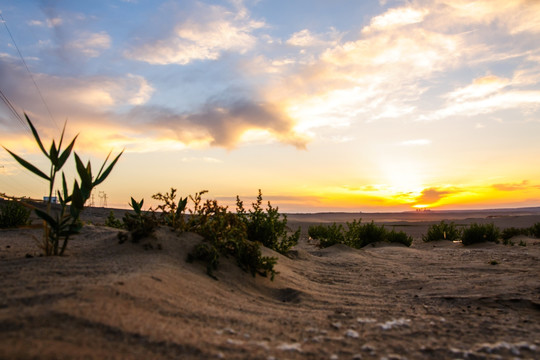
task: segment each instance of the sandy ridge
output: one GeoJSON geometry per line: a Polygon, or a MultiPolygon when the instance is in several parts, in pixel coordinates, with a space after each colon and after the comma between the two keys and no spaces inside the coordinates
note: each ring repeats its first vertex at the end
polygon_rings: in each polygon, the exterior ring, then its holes
{"type": "Polygon", "coordinates": [[[70,245],[68,256],[61,258],[24,258],[25,254],[36,250],[30,235],[39,236],[39,229],[0,231],[0,358],[123,358],[328,359],[373,359],[510,358],[534,359],[540,357],[540,241],[526,238],[527,246],[483,245],[465,248],[460,244],[444,242],[425,244],[416,238],[412,248],[380,246],[356,250],[340,245],[319,250],[303,234],[300,244],[287,258],[265,248],[265,254],[278,257],[276,281],[246,274],[227,258],[222,261],[216,281],[205,275],[203,265],[185,263],[185,255],[200,238],[193,234],[177,235],[162,227],[153,241],[162,244],[163,250],[145,250],[138,244],[118,244],[115,230],[99,226],[88,226],[70,245]]]}

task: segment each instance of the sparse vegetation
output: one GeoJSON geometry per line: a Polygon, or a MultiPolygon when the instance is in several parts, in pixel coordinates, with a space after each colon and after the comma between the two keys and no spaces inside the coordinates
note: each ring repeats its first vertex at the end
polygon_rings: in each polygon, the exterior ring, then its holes
{"type": "Polygon", "coordinates": [[[528,230],[528,234],[536,238],[540,238],[540,222],[532,225],[528,230]]]}
{"type": "Polygon", "coordinates": [[[220,256],[233,256],[241,269],[254,275],[269,276],[273,280],[276,273],[274,269],[277,259],[272,257],[262,256],[260,249],[261,242],[257,240],[253,241],[249,239],[247,221],[239,215],[228,211],[227,207],[219,205],[216,200],[208,200],[202,204],[202,195],[207,191],[202,191],[190,197],[194,203],[194,209],[190,210],[191,214],[188,223],[187,230],[195,232],[204,237],[204,242],[196,246],[189,254],[187,259],[190,263],[195,260],[205,262],[208,275],[215,278],[214,273],[219,264],[220,256]]]}
{"type": "Polygon", "coordinates": [[[344,235],[343,226],[340,224],[333,223],[332,225],[324,225],[322,224],[309,226],[308,231],[308,235],[313,239],[318,239],[319,241],[320,247],[325,248],[337,244],[341,243],[345,243],[345,239],[344,235]]]}
{"type": "Polygon", "coordinates": [[[286,254],[293,246],[297,244],[300,236],[300,229],[289,236],[287,226],[287,215],[280,215],[277,208],[272,207],[269,201],[265,212],[262,207],[262,193],[260,189],[256,202],[252,204],[253,210],[245,211],[243,203],[237,195],[237,214],[240,219],[246,226],[248,239],[251,241],[259,241],[265,246],[282,254],[286,254]]]}
{"type": "Polygon", "coordinates": [[[485,242],[498,242],[500,232],[498,228],[492,223],[488,224],[481,224],[473,223],[463,230],[462,238],[462,242],[464,245],[468,245],[485,242]]]}
{"type": "Polygon", "coordinates": [[[319,246],[323,248],[341,243],[354,248],[361,248],[367,245],[379,242],[383,242],[398,243],[410,246],[413,240],[412,238],[402,231],[398,232],[394,230],[388,232],[383,225],[376,225],[373,221],[365,224],[361,224],[361,219],[352,221],[351,223],[347,222],[347,230],[345,230],[341,224],[323,225],[316,225],[308,227],[308,233],[311,238],[319,240],[319,246]]]}
{"type": "MultiPolygon", "coordinates": [[[[139,203],[132,197],[130,205],[134,211],[134,214],[128,213],[126,211],[123,221],[125,227],[131,235],[132,242],[138,242],[142,239],[149,236],[154,232],[158,225],[158,223],[153,212],[149,211],[143,211],[142,208],[144,202],[143,198],[139,203]]],[[[125,233],[119,233],[120,242],[126,241],[125,233]]]]}
{"type": "Polygon", "coordinates": [[[430,226],[426,235],[422,235],[422,240],[425,242],[444,240],[454,241],[459,239],[461,234],[459,230],[453,222],[447,223],[443,219],[439,224],[435,224],[430,226]]]}
{"type": "Polygon", "coordinates": [[[183,215],[186,209],[188,198],[181,198],[176,204],[176,189],[172,188],[171,187],[171,191],[164,194],[160,193],[157,193],[151,196],[153,199],[163,201],[164,204],[158,205],[157,209],[161,211],[161,222],[168,226],[178,229],[184,229],[185,225],[184,217],[183,215]]]}
{"type": "Polygon", "coordinates": [[[29,223],[29,219],[31,211],[23,205],[20,201],[12,200],[8,200],[0,202],[0,228],[13,228],[26,225],[29,223]]]}
{"type": "Polygon", "coordinates": [[[407,235],[405,232],[401,231],[397,232],[393,229],[393,230],[387,233],[387,241],[391,243],[399,243],[407,246],[411,246],[413,239],[412,237],[407,235]]]}
{"type": "Polygon", "coordinates": [[[74,153],[76,168],[81,182],[75,180],[71,193],[68,187],[64,173],[62,171],[62,189],[56,192],[60,205],[59,210],[53,210],[51,206],[54,190],[56,177],[70,156],[78,135],[70,142],[66,149],[62,151],[62,146],[65,130],[65,124],[58,144],[53,140],[48,152],[42,143],[38,133],[27,115],[25,114],[26,119],[38,146],[50,162],[50,167],[48,175],[30,163],[4,147],[17,162],[32,173],[48,181],[49,185],[49,196],[46,211],[35,208],[35,212],[44,222],[44,228],[43,241],[41,245],[46,256],[55,255],[63,255],[68,243],[70,236],[79,232],[82,226],[80,215],[84,208],[84,204],[90,197],[92,190],[106,179],[110,173],[123,152],[118,155],[106,169],[105,167],[110,155],[108,155],[94,180],[90,161],[85,166],[78,155],[74,153]]]}
{"type": "Polygon", "coordinates": [[[106,226],[114,228],[123,229],[124,227],[124,225],[122,221],[116,218],[113,211],[110,211],[108,216],[105,221],[105,226],[106,226]]]}

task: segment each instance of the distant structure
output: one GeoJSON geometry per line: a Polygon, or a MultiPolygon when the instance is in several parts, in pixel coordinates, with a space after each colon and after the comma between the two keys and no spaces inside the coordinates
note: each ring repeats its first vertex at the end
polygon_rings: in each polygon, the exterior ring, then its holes
{"type": "Polygon", "coordinates": [[[107,207],[107,195],[104,191],[100,191],[98,195],[98,196],[100,199],[100,206],[103,207],[107,207]]]}
{"type": "Polygon", "coordinates": [[[88,206],[90,207],[94,207],[95,205],[94,197],[94,193],[92,193],[91,196],[90,201],[88,206]]]}

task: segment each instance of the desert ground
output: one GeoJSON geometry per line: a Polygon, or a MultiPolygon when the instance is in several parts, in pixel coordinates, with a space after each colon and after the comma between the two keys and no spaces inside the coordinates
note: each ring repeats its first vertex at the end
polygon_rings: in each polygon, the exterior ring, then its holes
{"type": "Polygon", "coordinates": [[[299,244],[286,257],[264,248],[264,254],[278,257],[276,280],[244,273],[229,259],[222,259],[215,280],[205,274],[204,264],[186,262],[186,255],[201,238],[191,233],[178,234],[161,227],[149,242],[161,245],[151,249],[129,242],[119,244],[117,237],[118,230],[102,226],[109,209],[90,209],[85,213],[87,225],[70,243],[64,257],[40,257],[36,241],[42,234],[39,228],[0,230],[0,359],[397,359],[540,359],[540,240],[521,236],[515,239],[515,247],[491,243],[468,246],[448,241],[425,243],[420,239],[429,226],[444,219],[463,225],[473,222],[492,222],[499,227],[528,227],[540,221],[539,209],[527,210],[377,214],[290,214],[290,229],[303,228],[299,244]],[[413,246],[383,245],[371,246],[358,250],[339,245],[321,250],[306,234],[310,224],[352,221],[359,218],[404,231],[414,237],[413,246]]]}

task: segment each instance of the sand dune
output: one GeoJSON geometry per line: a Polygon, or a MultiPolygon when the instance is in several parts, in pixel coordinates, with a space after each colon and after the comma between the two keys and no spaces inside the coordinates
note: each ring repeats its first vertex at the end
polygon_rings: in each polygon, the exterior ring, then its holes
{"type": "MultiPolygon", "coordinates": [[[[303,235],[300,243],[287,258],[264,248],[264,254],[278,257],[278,275],[274,281],[242,272],[231,260],[223,259],[217,273],[218,281],[206,276],[203,265],[185,263],[187,253],[201,238],[193,234],[178,235],[165,228],[159,229],[152,243],[163,248],[146,250],[139,244],[118,244],[115,229],[89,225],[69,245],[67,257],[24,257],[37,252],[33,237],[40,237],[39,229],[4,230],[0,232],[0,358],[93,358],[133,359],[166,358],[198,359],[205,358],[244,359],[371,359],[513,358],[534,359],[540,355],[540,240],[521,238],[528,246],[506,246],[498,244],[485,244],[468,247],[452,242],[422,243],[417,234],[427,223],[402,227],[415,233],[415,241],[411,248],[399,246],[377,246],[356,250],[340,245],[320,250],[303,235]]],[[[518,218],[507,217],[489,218],[498,224],[535,222],[539,218],[518,218]]],[[[292,217],[291,225],[305,225],[311,222],[292,217]]]]}

